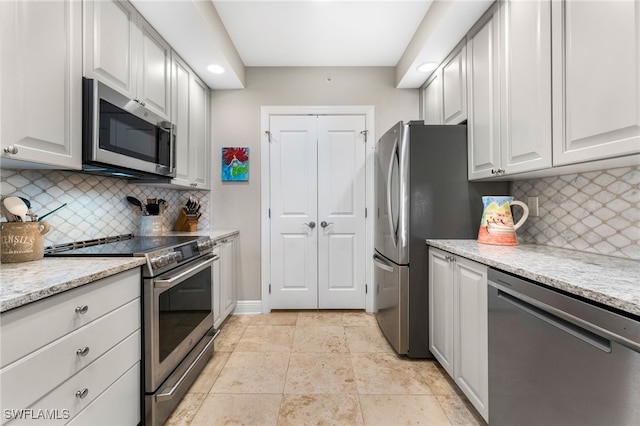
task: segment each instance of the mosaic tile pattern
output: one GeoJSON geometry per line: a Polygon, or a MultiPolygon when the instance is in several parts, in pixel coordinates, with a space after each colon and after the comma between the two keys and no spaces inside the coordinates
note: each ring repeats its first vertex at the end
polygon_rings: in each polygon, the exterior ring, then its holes
{"type": "MultiPolygon", "coordinates": [[[[3,198],[7,196],[21,196],[31,201],[33,212],[41,216],[65,203],[65,207],[45,219],[51,226],[51,230],[45,237],[45,246],[90,239],[132,233],[139,236],[139,218],[136,213],[136,209],[127,202],[126,197],[132,196],[144,201],[148,198],[161,198],[167,201],[168,208],[163,215],[167,229],[172,230],[180,209],[190,196],[198,198],[202,205],[201,209],[202,215],[198,224],[198,231],[209,229],[209,191],[180,190],[155,187],[130,183],[126,180],[58,170],[13,170],[1,169],[0,174],[0,193],[3,198]]],[[[6,212],[3,206],[0,221],[6,221],[6,212]]]]}
{"type": "Polygon", "coordinates": [[[614,169],[530,180],[512,182],[512,193],[515,198],[526,203],[528,197],[535,196],[539,197],[539,217],[530,217],[518,231],[519,241],[601,254],[636,260],[640,260],[640,167],[627,167],[614,169]]]}

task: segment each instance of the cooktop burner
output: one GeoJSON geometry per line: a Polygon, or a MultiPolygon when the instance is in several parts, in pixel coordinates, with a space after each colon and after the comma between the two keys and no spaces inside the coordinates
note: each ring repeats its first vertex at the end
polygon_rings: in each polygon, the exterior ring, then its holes
{"type": "Polygon", "coordinates": [[[71,257],[76,256],[99,257],[125,257],[138,256],[161,249],[171,247],[178,246],[207,237],[191,236],[134,236],[130,234],[118,237],[113,237],[59,245],[45,248],[45,256],[50,257],[71,257]]]}

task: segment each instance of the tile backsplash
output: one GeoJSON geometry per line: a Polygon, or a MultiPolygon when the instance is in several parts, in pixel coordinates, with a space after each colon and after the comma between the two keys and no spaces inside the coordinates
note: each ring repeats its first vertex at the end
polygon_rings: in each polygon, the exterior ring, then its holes
{"type": "MultiPolygon", "coordinates": [[[[171,231],[181,208],[190,196],[200,199],[202,215],[198,224],[198,230],[209,230],[209,191],[179,190],[130,183],[126,180],[58,170],[13,170],[1,169],[0,174],[0,192],[3,198],[10,195],[23,197],[31,201],[33,213],[41,216],[65,203],[68,205],[44,219],[51,225],[51,231],[45,235],[45,246],[90,239],[132,233],[139,236],[139,219],[133,207],[126,200],[126,196],[132,196],[144,201],[148,198],[166,199],[168,207],[164,215],[166,225],[171,231]]],[[[6,212],[3,205],[0,221],[6,221],[6,212]]]]}
{"type": "MultiPolygon", "coordinates": [[[[523,243],[533,243],[607,255],[631,259],[640,260],[640,167],[627,167],[607,170],[512,182],[512,193],[516,199],[526,203],[529,197],[537,196],[539,203],[539,217],[530,217],[518,231],[519,241],[523,243]]],[[[515,207],[514,215],[521,209],[515,207]]]]}

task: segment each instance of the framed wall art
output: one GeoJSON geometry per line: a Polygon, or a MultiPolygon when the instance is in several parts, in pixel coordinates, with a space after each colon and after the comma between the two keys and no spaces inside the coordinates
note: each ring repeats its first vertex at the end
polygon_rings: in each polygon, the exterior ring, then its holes
{"type": "Polygon", "coordinates": [[[222,147],[222,181],[249,181],[249,147],[222,147]]]}

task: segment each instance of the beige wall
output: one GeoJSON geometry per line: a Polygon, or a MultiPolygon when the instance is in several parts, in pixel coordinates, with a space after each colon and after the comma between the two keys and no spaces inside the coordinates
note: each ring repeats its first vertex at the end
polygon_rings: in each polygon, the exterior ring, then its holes
{"type": "Polygon", "coordinates": [[[261,106],[304,106],[371,105],[375,106],[375,136],[379,136],[398,121],[418,119],[419,89],[398,89],[394,88],[395,72],[394,67],[340,68],[247,68],[245,76],[246,89],[240,90],[213,91],[211,99],[213,162],[212,160],[211,226],[215,228],[240,228],[240,258],[238,300],[261,300],[260,256],[261,220],[260,204],[261,186],[260,177],[261,145],[261,106]],[[248,183],[232,182],[221,183],[220,149],[224,146],[246,146],[250,148],[250,174],[248,183]]]}

